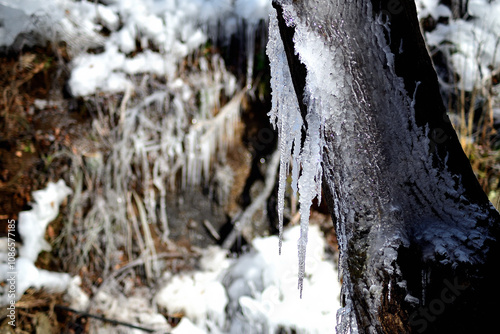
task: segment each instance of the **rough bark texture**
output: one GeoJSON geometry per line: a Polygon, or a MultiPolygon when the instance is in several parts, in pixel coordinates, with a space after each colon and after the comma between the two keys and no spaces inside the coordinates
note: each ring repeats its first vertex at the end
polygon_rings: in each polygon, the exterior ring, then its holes
{"type": "MultiPolygon", "coordinates": [[[[500,310],[500,290],[496,278],[496,264],[499,259],[499,215],[488,200],[476,179],[449,120],[439,92],[437,77],[420,31],[414,3],[410,0],[362,0],[346,1],[294,0],[291,5],[297,16],[314,34],[345,55],[344,67],[355,83],[351,88],[350,104],[356,111],[342,116],[354,118],[355,127],[337,127],[338,116],[325,119],[325,146],[323,152],[323,191],[329,204],[338,234],[347,238],[339,238],[344,276],[343,299],[352,300],[352,312],[360,333],[458,333],[485,332],[496,325],[496,315],[500,310]],[[406,122],[403,109],[398,115],[398,104],[390,101],[399,97],[390,93],[398,84],[391,85],[390,80],[395,81],[393,74],[402,79],[411,111],[406,122]],[[393,63],[373,40],[377,40],[377,24],[364,22],[379,17],[385,18],[384,38],[394,57],[393,63]],[[374,29],[371,38],[358,32],[374,29]],[[354,138],[361,138],[358,143],[346,143],[354,138]]],[[[308,70],[297,55],[294,41],[295,25],[285,20],[286,15],[279,1],[272,4],[277,9],[280,32],[303,118],[309,107],[303,98],[308,70]]]]}

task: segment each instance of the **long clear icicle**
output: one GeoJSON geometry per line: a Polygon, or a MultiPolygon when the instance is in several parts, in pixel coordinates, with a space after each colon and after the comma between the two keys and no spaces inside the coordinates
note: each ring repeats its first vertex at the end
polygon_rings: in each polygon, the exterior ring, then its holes
{"type": "Polygon", "coordinates": [[[302,120],[297,99],[294,92],[290,73],[288,68],[286,56],[282,42],[279,35],[276,13],[271,15],[269,26],[269,38],[267,46],[267,53],[270,60],[271,70],[272,102],[272,108],[269,114],[271,123],[278,129],[279,137],[279,148],[281,156],[280,161],[279,183],[278,198],[279,234],[279,252],[281,255],[281,251],[283,228],[283,213],[286,184],[286,179],[289,167],[289,158],[291,154],[293,143],[299,143],[295,146],[300,148],[302,120]]]}
{"type": "Polygon", "coordinates": [[[313,199],[321,195],[321,144],[322,140],[321,115],[316,111],[322,108],[316,108],[314,99],[310,97],[307,119],[308,125],[304,145],[301,150],[301,131],[304,124],[299,108],[297,97],[295,93],[283,45],[280,36],[275,12],[271,17],[269,27],[269,39],[267,50],[271,66],[272,109],[269,114],[271,121],[278,130],[279,134],[279,147],[281,155],[279,180],[278,201],[279,229],[279,245],[281,254],[281,249],[283,226],[283,212],[286,184],[289,167],[290,156],[292,156],[292,188],[294,192],[299,192],[301,234],[298,243],[299,272],[298,287],[302,296],[303,281],[305,274],[305,261],[310,210],[313,199]]]}

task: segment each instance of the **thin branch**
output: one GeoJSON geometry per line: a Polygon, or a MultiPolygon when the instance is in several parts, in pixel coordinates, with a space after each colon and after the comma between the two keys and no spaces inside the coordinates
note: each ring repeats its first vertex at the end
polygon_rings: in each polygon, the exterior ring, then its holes
{"type": "Polygon", "coordinates": [[[234,227],[230,234],[227,236],[222,245],[222,248],[227,249],[231,248],[238,236],[240,236],[242,230],[244,226],[251,222],[251,220],[256,211],[262,207],[271,194],[274,188],[275,182],[280,160],[280,153],[277,149],[272,156],[271,160],[266,173],[265,184],[263,191],[260,194],[246,210],[236,219],[234,223],[234,227]]]}
{"type": "Polygon", "coordinates": [[[83,317],[92,318],[98,320],[115,325],[118,325],[127,327],[140,330],[151,333],[155,333],[155,330],[124,322],[116,320],[106,318],[103,316],[98,315],[85,312],[78,311],[74,309],[65,306],[59,305],[55,305],[55,308],[73,313],[77,314],[78,316],[83,317]]]}

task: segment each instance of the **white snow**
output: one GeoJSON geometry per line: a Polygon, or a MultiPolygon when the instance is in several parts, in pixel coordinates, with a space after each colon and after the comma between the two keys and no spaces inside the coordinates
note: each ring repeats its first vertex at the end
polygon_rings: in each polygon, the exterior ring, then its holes
{"type": "Polygon", "coordinates": [[[419,18],[424,18],[428,16],[434,17],[432,19],[438,20],[440,17],[451,18],[452,16],[451,10],[447,6],[440,4],[440,0],[417,0],[416,5],[419,18]]]}
{"type": "Polygon", "coordinates": [[[68,286],[64,299],[68,301],[70,305],[68,306],[71,308],[80,311],[84,311],[88,308],[90,299],[88,295],[82,290],[81,285],[82,284],[80,276],[74,276],[71,280],[68,286]]]}
{"type": "Polygon", "coordinates": [[[426,33],[426,41],[430,46],[442,51],[449,61],[454,72],[460,76],[457,82],[459,88],[468,91],[481,88],[491,76],[492,72],[500,67],[500,43],[500,24],[498,18],[500,14],[500,1],[472,0],[467,3],[467,11],[470,16],[469,19],[453,19],[448,8],[434,0],[417,1],[418,15],[423,18],[429,15],[436,19],[440,17],[449,17],[449,24],[438,24],[435,30],[426,33]]]}
{"type": "MultiPolygon", "coordinates": [[[[91,300],[79,289],[80,281],[78,277],[72,279],[65,298],[70,303],[72,308],[102,314],[108,318],[178,334],[207,333],[266,333],[273,334],[280,329],[301,334],[318,334],[335,332],[336,313],[340,306],[340,286],[333,256],[325,252],[326,242],[322,233],[317,225],[311,225],[309,235],[310,240],[306,259],[309,270],[304,282],[307,292],[301,300],[297,294],[296,275],[298,268],[295,249],[300,232],[300,226],[287,227],[284,232],[283,245],[283,256],[276,253],[277,236],[257,238],[252,242],[251,250],[237,258],[228,257],[228,252],[217,245],[204,249],[199,262],[199,270],[177,274],[165,273],[165,281],[157,291],[144,287],[135,286],[132,278],[124,280],[121,284],[123,291],[118,293],[118,282],[111,282],[100,288],[91,300]],[[161,313],[170,315],[182,313],[183,317],[178,325],[172,330],[161,313]]],[[[90,324],[96,333],[116,333],[117,327],[94,322],[90,324]]]]}
{"type": "Polygon", "coordinates": [[[183,317],[179,323],[170,333],[173,334],[205,334],[208,333],[204,330],[195,325],[189,318],[185,317],[183,317]]]}
{"type": "Polygon", "coordinates": [[[225,289],[221,281],[221,274],[224,269],[228,267],[229,261],[226,257],[226,251],[214,247],[207,250],[202,261],[202,271],[177,275],[171,278],[170,282],[166,286],[160,290],[156,296],[156,301],[158,305],[164,307],[171,313],[182,313],[199,327],[204,327],[212,325],[223,327],[226,320],[225,308],[228,302],[225,289]]]}
{"type": "Polygon", "coordinates": [[[48,224],[57,217],[61,203],[66,197],[72,193],[71,188],[67,187],[63,180],[59,180],[57,183],[49,182],[46,188],[32,193],[33,200],[32,209],[28,211],[24,211],[19,214],[18,231],[24,241],[19,250],[19,256],[28,260],[34,263],[42,250],[50,251],[50,246],[45,240],[45,232],[48,224]]]}
{"type": "MultiPolygon", "coordinates": [[[[169,332],[171,328],[164,316],[158,312],[156,305],[151,304],[151,289],[148,287],[138,287],[134,286],[130,279],[123,282],[127,291],[127,295],[119,292],[118,289],[111,287],[100,290],[94,296],[89,304],[88,313],[98,313],[109,319],[116,320],[130,324],[136,325],[163,333],[169,332]]],[[[132,329],[120,326],[116,326],[98,321],[90,323],[90,332],[99,334],[126,333],[130,333],[137,334],[145,332],[138,329],[132,329]]]]}
{"type": "MultiPolygon", "coordinates": [[[[57,273],[37,268],[34,264],[41,250],[50,251],[50,246],[45,239],[45,232],[48,224],[57,217],[59,211],[59,207],[64,199],[73,192],[61,179],[56,183],[50,182],[45,189],[39,190],[32,193],[33,200],[32,209],[28,211],[24,211],[20,213],[16,228],[23,241],[22,245],[17,245],[19,255],[15,261],[15,268],[13,271],[7,261],[7,256],[1,254],[0,273],[0,282],[10,278],[10,274],[15,274],[16,300],[20,298],[29,287],[33,287],[37,289],[45,288],[51,291],[63,292],[68,286],[71,279],[69,275],[65,273],[57,273]]],[[[9,302],[9,295],[3,291],[0,297],[0,304],[4,304],[9,302]]]]}
{"type": "MultiPolygon", "coordinates": [[[[19,300],[27,289],[31,287],[37,289],[45,288],[47,291],[58,292],[63,292],[70,282],[70,276],[65,273],[52,272],[37,268],[29,259],[18,257],[16,260],[16,272],[15,287],[16,291],[15,296],[15,300],[19,300]]],[[[0,281],[4,281],[10,278],[9,272],[11,271],[6,263],[0,263],[0,281]]],[[[0,305],[9,304],[10,298],[5,290],[0,295],[0,305]]]]}
{"type": "Polygon", "coordinates": [[[0,47],[11,47],[15,41],[17,49],[22,45],[29,45],[44,44],[48,41],[66,41],[70,52],[76,52],[101,45],[104,40],[98,32],[101,25],[96,23],[99,19],[98,13],[102,13],[105,19],[101,21],[112,26],[114,21],[109,12],[100,4],[95,4],[86,1],[80,2],[65,0],[54,0],[41,2],[32,0],[1,0],[0,5],[0,47]],[[32,36],[22,36],[23,33],[32,33],[32,36]]]}
{"type": "Polygon", "coordinates": [[[296,241],[302,232],[300,226],[295,226],[286,230],[283,235],[282,256],[276,252],[277,237],[256,238],[253,242],[254,251],[241,257],[228,271],[226,275],[226,282],[229,299],[229,312],[234,312],[233,318],[229,332],[234,333],[242,332],[247,333],[275,333],[279,327],[294,329],[297,333],[331,333],[335,331],[336,313],[340,306],[339,296],[340,288],[336,271],[331,260],[326,262],[325,241],[317,225],[311,225],[309,233],[309,240],[307,256],[305,260],[308,266],[308,274],[303,280],[304,288],[307,292],[301,299],[297,292],[296,276],[299,266],[296,259],[296,241]]]}
{"type": "MultiPolygon", "coordinates": [[[[22,33],[35,31],[38,35],[36,40],[23,42],[27,44],[43,43],[48,40],[57,41],[66,41],[70,47],[70,52],[76,56],[73,60],[70,87],[74,96],[86,96],[100,92],[114,93],[125,91],[130,80],[127,76],[139,73],[151,73],[172,78],[177,68],[177,64],[185,57],[197,50],[209,39],[227,39],[232,35],[237,33],[241,20],[246,26],[247,41],[248,75],[252,75],[255,32],[261,19],[266,21],[271,9],[271,2],[267,0],[242,1],[220,0],[196,0],[186,1],[174,0],[159,2],[150,0],[136,1],[123,0],[115,1],[106,1],[102,4],[91,1],[55,0],[41,2],[30,0],[2,0],[0,4],[0,46],[10,47],[22,33]],[[85,52],[88,48],[102,46],[105,50],[99,54],[85,52]],[[109,36],[105,37],[99,33],[104,27],[110,31],[109,36]],[[158,51],[148,50],[151,43],[158,51]],[[133,58],[127,63],[124,58],[133,58]],[[140,49],[135,46],[138,42],[140,49]],[[130,53],[137,53],[131,57],[130,53]]],[[[251,82],[251,77],[246,80],[251,82]]]]}
{"type": "Polygon", "coordinates": [[[271,1],[265,0],[257,0],[253,1],[245,0],[235,0],[235,10],[239,17],[243,18],[249,22],[254,24],[261,20],[267,20],[272,8],[271,1]]]}
{"type": "Polygon", "coordinates": [[[213,332],[224,333],[274,333],[280,328],[293,330],[297,333],[327,333],[335,331],[336,311],[340,308],[338,274],[331,260],[325,253],[325,240],[317,225],[312,225],[309,232],[310,241],[306,260],[309,270],[304,282],[307,292],[301,300],[297,294],[296,277],[298,266],[296,259],[296,241],[300,233],[300,226],[295,226],[287,229],[284,234],[282,255],[277,254],[276,249],[278,238],[274,236],[253,239],[252,250],[237,259],[226,259],[226,252],[217,247],[209,248],[201,260],[201,270],[189,273],[173,276],[164,288],[160,290],[155,299],[159,306],[166,308],[169,313],[182,312],[185,316],[176,330],[183,333],[195,327],[201,333],[213,332]]]}

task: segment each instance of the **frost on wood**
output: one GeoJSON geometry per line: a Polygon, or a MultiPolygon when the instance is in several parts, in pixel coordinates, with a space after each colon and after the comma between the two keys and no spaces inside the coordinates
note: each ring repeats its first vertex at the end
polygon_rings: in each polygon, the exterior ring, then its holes
{"type": "MultiPolygon", "coordinates": [[[[414,287],[409,288],[398,261],[401,249],[418,246],[421,264],[436,262],[448,268],[456,268],[462,264],[472,265],[484,263],[488,248],[488,221],[493,222],[491,204],[474,198],[463,185],[462,175],[451,172],[451,159],[458,160],[456,150],[448,155],[438,155],[431,126],[417,121],[415,97],[420,89],[428,89],[428,83],[413,82],[413,91],[408,91],[405,80],[396,74],[395,56],[386,37],[392,32],[385,16],[373,15],[372,2],[288,1],[275,1],[288,28],[293,28],[293,50],[286,53],[295,55],[306,68],[304,96],[297,96],[294,91],[280,35],[286,27],[279,26],[274,16],[270,24],[269,54],[272,68],[273,110],[270,115],[279,130],[282,158],[280,176],[280,205],[282,205],[289,156],[293,155],[294,173],[299,174],[297,183],[299,192],[302,232],[299,242],[299,262],[301,262],[307,237],[307,223],[312,198],[320,195],[321,187],[329,194],[341,253],[340,267],[343,284],[344,308],[339,311],[339,329],[342,333],[357,332],[357,321],[362,318],[374,328],[363,329],[369,332],[380,331],[380,310],[387,305],[387,289],[394,290],[421,305],[425,304],[427,278],[430,273],[422,269],[421,291],[415,297],[414,287]],[[305,138],[300,139],[300,131],[292,131],[302,120],[296,101],[307,106],[305,138]],[[351,302],[354,297],[367,303],[362,307],[351,302]]],[[[302,262],[299,271],[299,287],[304,274],[302,262]]],[[[398,48],[403,54],[406,48],[398,41],[398,48]]]]}

